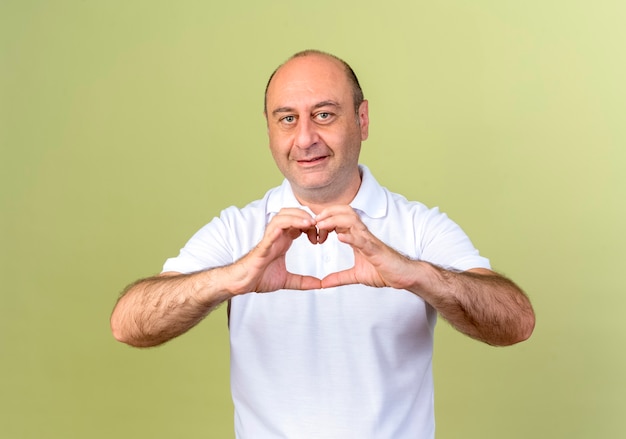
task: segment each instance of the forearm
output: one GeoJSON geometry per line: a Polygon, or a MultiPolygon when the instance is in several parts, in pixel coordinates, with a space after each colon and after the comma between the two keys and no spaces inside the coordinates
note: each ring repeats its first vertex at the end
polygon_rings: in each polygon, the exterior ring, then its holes
{"type": "Polygon", "coordinates": [[[488,270],[476,270],[472,272],[454,272],[421,262],[421,268],[426,271],[425,281],[411,290],[433,306],[441,315],[460,331],[474,338],[489,344],[502,346],[509,345],[525,340],[531,335],[534,328],[535,318],[531,303],[521,289],[508,279],[488,270]]]}
{"type": "Polygon", "coordinates": [[[210,312],[232,296],[221,284],[220,279],[223,269],[219,268],[212,270],[186,275],[182,274],[161,275],[141,280],[128,287],[118,301],[111,317],[111,328],[116,339],[127,344],[138,347],[147,347],[159,345],[186,332],[201,321],[210,312]]]}
{"type": "Polygon", "coordinates": [[[188,275],[176,274],[172,276],[162,275],[142,280],[130,286],[118,301],[111,317],[111,326],[114,336],[122,342],[139,347],[155,346],[182,334],[197,324],[214,308],[236,295],[257,292],[270,292],[283,289],[307,290],[321,288],[321,282],[318,278],[288,273],[285,267],[285,255],[294,239],[306,232],[312,243],[317,240],[314,218],[302,209],[282,209],[268,225],[261,241],[246,255],[232,264],[188,275]]]}

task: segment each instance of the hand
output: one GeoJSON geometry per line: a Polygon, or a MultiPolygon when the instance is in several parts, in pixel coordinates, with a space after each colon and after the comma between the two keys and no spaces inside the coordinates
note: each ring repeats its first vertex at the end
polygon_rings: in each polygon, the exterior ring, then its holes
{"type": "Polygon", "coordinates": [[[314,218],[304,210],[295,208],[284,208],[268,224],[262,239],[254,249],[234,265],[239,266],[239,282],[235,294],[251,292],[269,292],[283,289],[304,290],[317,289],[321,288],[321,282],[318,278],[290,273],[286,270],[285,255],[295,239],[303,233],[307,235],[312,244],[318,244],[318,235],[314,218]]]}
{"type": "Polygon", "coordinates": [[[375,237],[363,223],[357,213],[349,206],[333,206],[323,210],[316,218],[320,244],[324,241],[329,232],[335,231],[340,241],[351,246],[354,250],[355,262],[353,268],[330,274],[321,280],[322,288],[327,288],[350,284],[362,284],[375,287],[391,287],[399,289],[406,289],[413,283],[419,263],[402,255],[375,237]]]}

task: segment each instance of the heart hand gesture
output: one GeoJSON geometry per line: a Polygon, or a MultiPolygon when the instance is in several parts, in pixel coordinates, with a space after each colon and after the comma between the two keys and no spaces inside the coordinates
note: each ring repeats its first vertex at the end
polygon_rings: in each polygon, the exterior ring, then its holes
{"type": "Polygon", "coordinates": [[[306,290],[321,288],[321,282],[318,278],[290,273],[286,270],[285,256],[293,241],[303,233],[307,235],[312,244],[318,244],[318,237],[314,218],[304,210],[296,208],[284,208],[271,220],[267,226],[263,237],[259,244],[238,262],[234,264],[242,268],[237,277],[239,287],[234,289],[240,293],[255,292],[269,292],[283,289],[306,290]]]}
{"type": "Polygon", "coordinates": [[[363,223],[356,212],[348,205],[330,207],[324,210],[315,218],[302,209],[292,208],[282,209],[269,223],[262,239],[256,247],[236,264],[242,268],[237,277],[239,287],[235,289],[240,293],[253,292],[268,292],[284,289],[304,290],[326,288],[358,283],[375,287],[383,287],[406,288],[410,283],[411,274],[416,274],[410,260],[389,247],[373,235],[363,223]],[[354,250],[355,264],[352,268],[331,274],[321,280],[315,277],[291,273],[286,269],[285,256],[293,241],[304,233],[312,244],[323,243],[331,231],[336,231],[339,240],[351,246],[354,250]]]}
{"type": "Polygon", "coordinates": [[[338,272],[330,274],[321,280],[322,288],[327,288],[350,284],[361,284],[376,287],[389,287],[404,289],[411,285],[415,274],[415,262],[397,252],[372,234],[362,221],[356,212],[349,206],[334,206],[323,210],[316,218],[316,225],[320,232],[326,234],[335,231],[340,241],[351,246],[354,250],[355,264],[352,268],[338,272]]]}

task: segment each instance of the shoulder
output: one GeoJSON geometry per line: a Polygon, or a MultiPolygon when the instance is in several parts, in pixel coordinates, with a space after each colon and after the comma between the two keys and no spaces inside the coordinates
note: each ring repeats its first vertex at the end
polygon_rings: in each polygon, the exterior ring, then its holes
{"type": "Polygon", "coordinates": [[[164,271],[191,272],[213,267],[225,265],[233,262],[248,252],[261,238],[266,225],[268,199],[272,196],[274,189],[270,189],[263,198],[251,202],[243,207],[231,206],[224,209],[214,218],[195,233],[187,242],[177,257],[168,259],[164,266],[164,271]]]}
{"type": "Polygon", "coordinates": [[[410,223],[417,227],[420,224],[433,226],[438,223],[451,221],[445,213],[440,210],[438,206],[431,207],[420,201],[408,199],[405,195],[399,193],[393,192],[386,188],[381,186],[380,191],[380,195],[385,199],[386,211],[384,218],[388,222],[405,224],[410,223]]]}

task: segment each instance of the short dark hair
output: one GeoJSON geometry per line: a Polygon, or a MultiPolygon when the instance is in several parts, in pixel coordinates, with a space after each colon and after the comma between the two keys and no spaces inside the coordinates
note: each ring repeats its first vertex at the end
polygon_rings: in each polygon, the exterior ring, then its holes
{"type": "Polygon", "coordinates": [[[312,55],[319,55],[329,57],[341,63],[344,68],[348,79],[352,87],[353,101],[356,113],[364,99],[364,95],[356,74],[349,64],[340,58],[329,53],[312,49],[307,50],[301,51],[293,55],[284,63],[275,69],[271,75],[266,85],[264,99],[264,110],[267,114],[267,93],[271,82],[275,75],[281,67],[289,61],[296,58],[312,55]]]}

